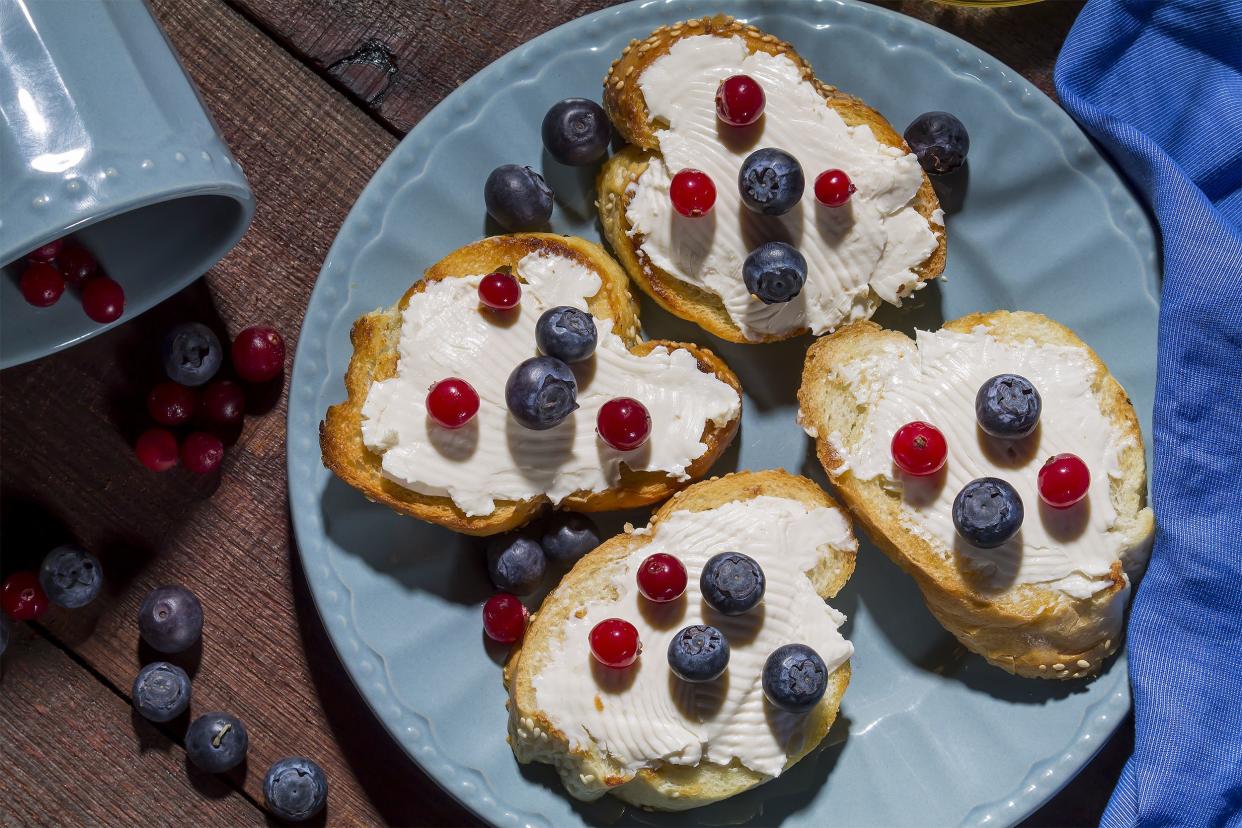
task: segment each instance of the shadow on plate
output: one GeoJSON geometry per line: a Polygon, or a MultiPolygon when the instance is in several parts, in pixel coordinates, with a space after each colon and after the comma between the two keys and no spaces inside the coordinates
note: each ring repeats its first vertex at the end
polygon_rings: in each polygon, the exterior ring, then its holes
{"type": "Polygon", "coordinates": [[[843,713],[839,715],[820,746],[792,768],[773,780],[734,797],[706,806],[683,812],[652,812],[628,805],[608,795],[590,803],[571,798],[565,791],[555,770],[550,765],[538,763],[519,766],[519,771],[527,781],[547,788],[567,801],[584,823],[614,826],[673,826],[692,825],[715,826],[755,825],[776,826],[806,809],[822,792],[829,775],[846,748],[851,720],[843,713]]]}

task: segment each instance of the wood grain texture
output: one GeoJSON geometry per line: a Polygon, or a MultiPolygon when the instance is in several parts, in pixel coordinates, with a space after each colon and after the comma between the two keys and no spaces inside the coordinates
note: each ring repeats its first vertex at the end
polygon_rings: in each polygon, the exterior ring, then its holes
{"type": "MultiPolygon", "coordinates": [[[[73,613],[53,609],[42,623],[47,635],[75,652],[89,671],[45,641],[13,645],[0,684],[0,746],[7,761],[36,745],[48,754],[25,757],[3,784],[26,792],[0,801],[0,824],[39,824],[35,806],[53,810],[57,824],[133,824],[150,820],[156,802],[183,825],[260,823],[263,817],[236,788],[257,802],[267,763],[295,751],[313,756],[329,772],[331,793],[325,821],[334,824],[457,825],[474,820],[424,776],[375,720],[339,664],[311,601],[291,540],[285,492],[283,389],[256,394],[244,430],[226,458],[223,475],[200,479],[182,471],[154,476],[134,462],[129,444],[144,425],[140,398],[158,374],[154,346],[167,324],[202,319],[224,334],[264,320],[284,331],[291,352],[314,278],[346,212],[396,139],[451,90],[498,56],[550,27],[607,4],[605,0],[515,0],[404,2],[388,0],[154,0],[154,9],[244,167],[259,201],[255,222],[245,239],[208,277],[139,319],[70,351],[0,374],[0,529],[5,573],[34,563],[53,544],[74,537],[102,556],[108,580],[104,595],[89,609],[73,613]],[[154,656],[139,646],[133,617],[149,588],[183,582],[202,597],[207,616],[204,646],[179,659],[195,676],[195,709],[224,708],[244,718],[251,734],[248,770],[222,782],[188,775],[172,734],[158,750],[141,751],[145,722],[135,726],[123,697],[139,667],[154,656]],[[55,709],[67,691],[74,705],[70,724],[37,711],[55,709]],[[72,777],[104,783],[76,787],[72,777]]],[[[1081,2],[1055,2],[1014,10],[960,10],[909,0],[888,5],[934,23],[996,54],[1047,92],[1056,52],[1081,2]]],[[[1091,766],[1028,824],[1069,825],[1096,821],[1133,739],[1126,726],[1091,766]]]]}
{"type": "Polygon", "coordinates": [[[16,627],[0,684],[0,754],[5,760],[0,782],[0,826],[35,826],[128,824],[245,825],[262,821],[261,811],[223,779],[186,771],[184,750],[153,724],[132,715],[129,705],[61,651],[28,627],[16,627]]]}

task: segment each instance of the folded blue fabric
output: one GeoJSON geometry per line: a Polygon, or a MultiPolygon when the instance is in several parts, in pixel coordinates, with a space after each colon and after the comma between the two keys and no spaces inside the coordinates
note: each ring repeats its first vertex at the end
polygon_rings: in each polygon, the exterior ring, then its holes
{"type": "Polygon", "coordinates": [[[1165,0],[1161,2],[1089,0],[1069,34],[1056,66],[1055,84],[1064,106],[1109,152],[1153,210],[1161,229],[1164,267],[1153,433],[1152,503],[1158,528],[1151,563],[1134,599],[1127,644],[1136,721],[1136,746],[1104,815],[1104,825],[1242,825],[1242,302],[1242,0],[1165,0]]]}

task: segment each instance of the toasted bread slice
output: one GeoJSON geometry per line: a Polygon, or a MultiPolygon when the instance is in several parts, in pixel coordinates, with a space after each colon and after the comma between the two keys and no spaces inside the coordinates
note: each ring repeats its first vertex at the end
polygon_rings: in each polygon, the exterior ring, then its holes
{"type": "MultiPolygon", "coordinates": [[[[361,426],[361,410],[372,384],[396,375],[403,313],[411,298],[435,281],[514,268],[527,253],[544,252],[572,259],[599,275],[603,287],[587,303],[595,318],[612,320],[614,331],[634,354],[644,355],[660,345],[690,351],[702,371],[714,375],[740,393],[740,383],[724,362],[709,350],[692,344],[641,340],[637,304],[631,296],[625,274],[600,246],[579,238],[543,233],[528,233],[487,238],[454,251],[428,269],[394,306],[364,315],[355,322],[351,332],[353,352],[345,378],[348,400],[330,407],[319,429],[323,461],[336,475],[374,501],[383,503],[399,512],[470,535],[492,535],[521,526],[534,518],[549,501],[543,496],[520,501],[497,500],[494,512],[484,516],[468,516],[449,497],[420,494],[382,475],[381,457],[364,445],[361,426]]],[[[662,473],[633,471],[623,465],[619,485],[606,491],[573,493],[559,506],[589,513],[647,505],[664,499],[706,473],[735,436],[740,416],[721,426],[708,423],[701,439],[708,449],[686,469],[690,479],[683,481],[662,473]]]]}
{"type": "MultiPolygon", "coordinates": [[[[573,618],[586,618],[586,604],[617,598],[616,578],[624,576],[626,559],[659,536],[659,527],[678,512],[702,512],[763,496],[794,500],[808,510],[820,507],[837,508],[833,500],[811,481],[781,470],[736,473],[695,484],[668,501],[653,515],[649,530],[628,531],[609,540],[580,560],[548,597],[533,618],[523,641],[512,652],[503,672],[509,695],[509,741],[519,762],[545,762],[554,765],[571,795],[588,800],[610,793],[629,803],[656,810],[682,810],[704,805],[742,792],[773,778],[745,767],[736,757],[726,765],[702,759],[696,764],[681,764],[655,759],[632,771],[595,740],[576,746],[552,721],[537,699],[536,679],[565,647],[566,624],[573,618]]],[[[830,673],[825,697],[802,720],[802,737],[786,755],[786,769],[820,745],[837,715],[851,673],[848,658],[830,673]]],[[[834,597],[853,573],[857,543],[844,519],[840,541],[823,540],[813,566],[805,573],[820,598],[834,597]]],[[[577,691],[589,699],[594,692],[597,711],[603,704],[619,704],[584,674],[577,691]]],[[[649,645],[640,658],[648,661],[643,668],[669,673],[663,650],[649,645]]],[[[746,682],[735,654],[727,676],[729,682],[746,682]]],[[[679,616],[673,627],[698,622],[679,616]]],[[[691,567],[690,582],[697,585],[699,572],[691,567]]],[[[775,590],[769,575],[768,595],[775,590]]]]}
{"type": "MultiPolygon", "coordinates": [[[[880,143],[909,152],[909,147],[884,117],[860,100],[816,79],[811,65],[787,43],[722,14],[661,27],[643,40],[632,40],[612,66],[604,82],[604,105],[614,126],[629,145],[606,161],[597,178],[597,204],[605,239],[634,282],[670,313],[693,322],[722,339],[740,343],[768,342],[791,338],[809,331],[808,327],[783,333],[748,337],[731,318],[719,296],[673,276],[654,264],[641,249],[643,238],[633,231],[626,213],[634,194],[633,185],[660,151],[656,133],[659,126],[651,116],[638,81],[644,70],[671,49],[679,39],[702,35],[742,39],[750,53],[764,52],[789,57],[849,126],[867,125],[880,143]]],[[[939,201],[926,174],[913,204],[918,213],[928,220],[938,245],[914,271],[919,285],[908,285],[905,295],[942,273],[946,257],[946,236],[939,214],[939,201]]],[[[807,170],[808,189],[816,172],[807,170]]],[[[804,198],[813,198],[809,189],[804,198]]]]}
{"type": "MultiPolygon", "coordinates": [[[[1116,473],[1107,478],[1107,496],[1117,516],[1112,528],[1122,552],[1095,585],[1108,584],[1087,597],[1075,597],[1049,584],[1016,582],[999,587],[983,585],[957,555],[930,534],[913,530],[902,494],[903,483],[856,477],[849,462],[867,436],[868,394],[863,384],[882,382],[898,360],[912,356],[917,348],[911,339],[870,322],[858,322],[816,342],[808,352],[800,392],[800,422],[817,441],[817,454],[841,497],[878,546],[916,580],[933,615],[968,648],[1011,673],[1029,677],[1064,679],[1094,675],[1120,642],[1131,579],[1138,576],[1145,563],[1154,527],[1152,512],[1146,505],[1146,475],[1142,437],[1132,403],[1097,355],[1070,330],[1038,313],[999,311],[973,314],[945,324],[943,329],[964,334],[982,330],[1000,342],[1026,347],[1031,343],[1081,349],[1093,370],[1089,392],[1100,413],[1120,434],[1116,473]],[[868,365],[863,375],[850,366],[868,365]]],[[[1025,524],[1042,519],[1040,502],[1025,502],[1025,524]]],[[[1012,474],[1034,474],[1039,465],[1028,466],[1012,474]]],[[[974,387],[960,397],[973,405],[974,387]]],[[[1027,461],[1039,464],[1049,449],[1027,461]]],[[[973,410],[964,414],[974,432],[973,410]]],[[[1045,420],[1053,413],[1044,405],[1045,420]]]]}

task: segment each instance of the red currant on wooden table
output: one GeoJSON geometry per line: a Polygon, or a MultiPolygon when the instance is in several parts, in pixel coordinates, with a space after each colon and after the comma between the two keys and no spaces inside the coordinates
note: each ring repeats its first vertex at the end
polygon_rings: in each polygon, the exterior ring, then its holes
{"type": "Polygon", "coordinates": [[[27,302],[37,307],[49,307],[57,302],[65,290],[65,281],[59,270],[48,262],[35,261],[29,264],[21,276],[20,289],[27,302]]]}
{"type": "Polygon", "coordinates": [[[32,571],[19,571],[6,578],[0,591],[0,602],[5,613],[14,620],[27,621],[36,619],[44,613],[48,606],[48,599],[39,582],[37,574],[32,571]]]}
{"type": "Polygon", "coordinates": [[[79,285],[96,274],[98,267],[97,261],[91,253],[79,245],[72,244],[67,246],[57,259],[58,264],[65,279],[70,285],[79,285]]]}
{"type": "Polygon", "coordinates": [[[519,280],[511,274],[500,272],[496,272],[487,275],[481,280],[478,288],[479,300],[484,306],[496,310],[510,310],[519,304],[521,297],[521,286],[519,280]]]}
{"type": "Polygon", "coordinates": [[[1041,499],[1051,507],[1061,509],[1069,508],[1083,499],[1087,494],[1090,483],[1090,472],[1083,460],[1071,453],[1062,453],[1049,458],[1041,468],[1038,474],[1038,488],[1041,499]]]}
{"type": "Polygon", "coordinates": [[[166,429],[162,428],[152,428],[141,434],[135,445],[135,451],[140,462],[150,470],[158,472],[168,471],[178,463],[178,444],[175,435],[166,429]]]}
{"type": "Polygon", "coordinates": [[[618,397],[610,400],[602,405],[597,416],[597,432],[607,445],[620,451],[628,451],[638,448],[646,442],[651,432],[651,418],[645,406],[634,398],[618,397]]]}
{"type": "Polygon", "coordinates": [[[670,197],[675,210],[681,215],[692,218],[701,217],[711,210],[716,198],[716,189],[710,176],[700,170],[687,168],[676,173],[671,181],[670,190],[670,197]]]}
{"type": "Polygon", "coordinates": [[[509,644],[516,642],[524,635],[529,615],[528,610],[517,597],[508,593],[498,593],[490,598],[485,604],[483,610],[483,620],[484,630],[488,637],[500,643],[509,644]]]}
{"type": "Polygon", "coordinates": [[[923,476],[934,474],[944,466],[947,458],[947,443],[942,433],[934,425],[921,421],[914,421],[904,425],[897,430],[892,439],[891,450],[893,460],[900,469],[910,475],[923,476]]]}
{"type": "Polygon", "coordinates": [[[182,463],[193,472],[200,474],[206,474],[216,469],[220,464],[224,455],[224,446],[220,438],[215,435],[205,432],[193,432],[186,437],[182,445],[181,456],[182,463]]]}
{"type": "Polygon", "coordinates": [[[611,618],[599,622],[594,626],[589,635],[590,650],[594,658],[606,667],[623,668],[631,666],[642,652],[637,629],[630,622],[617,618],[611,618]]]}
{"type": "Polygon", "coordinates": [[[56,258],[60,253],[64,247],[64,243],[63,239],[56,239],[39,247],[27,254],[27,261],[33,261],[47,262],[56,258]]]}
{"type": "Polygon", "coordinates": [[[232,426],[242,422],[246,402],[244,391],[237,383],[227,380],[217,380],[212,382],[204,389],[201,400],[201,409],[206,420],[214,425],[232,426]]]}
{"type": "Polygon", "coordinates": [[[814,190],[816,198],[823,205],[834,208],[843,206],[857,189],[845,172],[838,169],[832,169],[822,173],[815,179],[814,190]]]}
{"type": "Polygon", "coordinates": [[[637,574],[637,582],[640,593],[649,600],[659,603],[670,602],[678,598],[684,593],[687,583],[687,573],[685,567],[677,557],[666,553],[655,553],[648,557],[640,564],[637,574]]]}
{"type": "Polygon", "coordinates": [[[197,405],[197,396],[194,390],[178,383],[167,381],[156,385],[147,395],[147,410],[153,420],[163,425],[180,425],[190,420],[194,413],[197,405]]]}
{"type": "Polygon", "coordinates": [[[478,412],[480,401],[478,394],[467,381],[451,376],[432,385],[428,392],[426,403],[428,414],[435,422],[445,428],[452,429],[460,428],[470,421],[478,412]]]}
{"type": "Polygon", "coordinates": [[[106,276],[97,276],[89,279],[84,283],[81,297],[84,310],[91,319],[102,324],[113,322],[123,314],[125,300],[124,291],[120,284],[106,276]]]}
{"type": "Polygon", "coordinates": [[[762,114],[766,103],[765,93],[759,83],[747,75],[734,75],[723,80],[718,87],[715,99],[718,117],[727,125],[737,127],[749,126],[757,121],[762,114]]]}
{"type": "Polygon", "coordinates": [[[241,331],[232,344],[231,352],[234,368],[239,376],[246,382],[261,383],[274,379],[284,368],[285,346],[280,334],[272,328],[264,326],[254,326],[241,331]]]}

